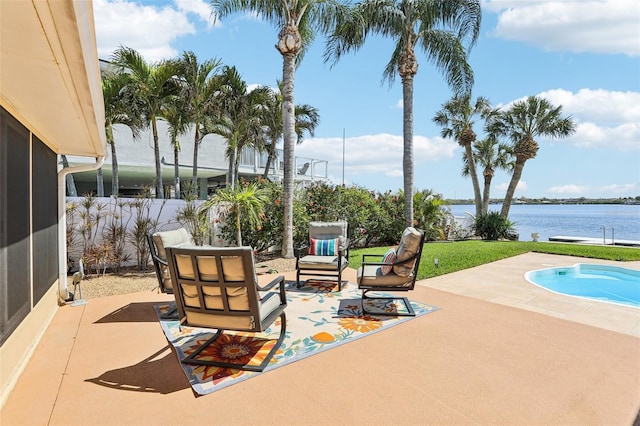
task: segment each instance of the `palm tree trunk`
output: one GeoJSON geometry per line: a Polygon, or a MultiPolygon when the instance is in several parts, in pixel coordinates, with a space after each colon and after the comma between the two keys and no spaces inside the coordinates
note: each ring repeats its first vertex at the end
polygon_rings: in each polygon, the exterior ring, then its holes
{"type": "MultiPolygon", "coordinates": [[[[75,184],[74,178],[72,173],[68,173],[66,176],[66,183],[68,196],[75,197],[77,197],[77,190],[75,184]]],[[[61,159],[63,167],[64,168],[68,168],[69,166],[68,159],[67,161],[66,155],[62,154],[61,155],[61,159]]]]}
{"type": "Polygon", "coordinates": [[[501,216],[506,219],[508,219],[509,210],[512,203],[514,194],[521,177],[524,166],[526,160],[522,160],[516,159],[516,163],[514,168],[512,177],[508,188],[505,197],[501,211],[501,216]]]}
{"type": "Polygon", "coordinates": [[[192,190],[195,195],[199,194],[198,187],[198,152],[200,141],[201,143],[200,136],[199,126],[196,122],[195,129],[194,143],[193,154],[193,158],[192,181],[192,190]]]}
{"type": "Polygon", "coordinates": [[[103,174],[102,167],[100,167],[97,171],[96,180],[97,178],[97,188],[96,186],[97,197],[104,197],[104,189],[103,174]]]}
{"type": "Polygon", "coordinates": [[[269,174],[269,170],[274,157],[275,157],[275,150],[276,144],[277,143],[273,142],[269,145],[268,154],[268,155],[263,176],[264,179],[267,179],[269,174]]]}
{"type": "Polygon", "coordinates": [[[156,173],[156,199],[164,199],[164,191],[162,179],[160,157],[159,144],[159,140],[156,119],[154,115],[151,118],[152,129],[154,142],[154,150],[156,173]]]}
{"type": "Polygon", "coordinates": [[[283,104],[282,102],[283,113],[284,166],[283,198],[284,210],[284,234],[283,239],[282,254],[284,258],[293,258],[293,209],[294,187],[294,170],[295,150],[294,91],[295,63],[296,55],[288,53],[283,55],[283,104]]]}
{"type": "Polygon", "coordinates": [[[119,193],[119,173],[116,149],[111,126],[110,126],[107,134],[110,141],[108,141],[111,147],[112,172],[112,189],[111,193],[113,197],[118,197],[119,193]]]}
{"type": "Polygon", "coordinates": [[[471,144],[466,144],[465,148],[469,170],[471,177],[474,191],[474,195],[476,211],[476,217],[482,213],[482,199],[481,197],[479,181],[477,173],[475,161],[472,149],[471,144]]]}
{"type": "Polygon", "coordinates": [[[239,207],[236,212],[236,217],[237,237],[237,243],[238,247],[241,247],[242,245],[241,224],[240,215],[240,212],[239,207]]]}
{"type": "Polygon", "coordinates": [[[175,190],[174,199],[181,199],[180,179],[179,168],[179,156],[178,143],[175,139],[173,144],[174,148],[174,184],[175,190]]]}
{"type": "Polygon", "coordinates": [[[229,159],[228,174],[228,184],[231,189],[235,188],[236,178],[235,173],[234,175],[235,168],[234,166],[236,161],[237,155],[237,148],[234,141],[234,146],[231,152],[231,155],[229,159]]]}
{"type": "MultiPolygon", "coordinates": [[[[485,174],[484,179],[484,186],[482,204],[482,209],[480,213],[484,214],[488,213],[488,207],[490,199],[490,189],[493,176],[492,174],[485,174]]],[[[477,213],[476,216],[477,218],[477,213]]]]}
{"type": "Polygon", "coordinates": [[[403,138],[404,142],[403,159],[404,192],[405,204],[404,212],[406,226],[413,226],[414,222],[413,209],[413,194],[414,172],[413,145],[413,76],[406,75],[402,80],[403,86],[403,101],[404,105],[403,112],[403,138]]]}

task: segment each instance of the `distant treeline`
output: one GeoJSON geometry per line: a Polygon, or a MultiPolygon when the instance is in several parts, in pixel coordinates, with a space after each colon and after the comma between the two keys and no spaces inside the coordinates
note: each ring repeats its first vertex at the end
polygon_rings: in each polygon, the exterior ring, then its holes
{"type": "MultiPolygon", "coordinates": [[[[640,196],[635,197],[615,198],[587,198],[583,197],[577,198],[563,198],[559,199],[541,198],[520,198],[514,199],[513,204],[630,204],[635,205],[640,204],[640,196]]],[[[445,202],[450,205],[461,205],[474,204],[474,199],[446,199],[445,202]]],[[[504,201],[501,199],[491,199],[489,204],[499,204],[504,201]]]]}

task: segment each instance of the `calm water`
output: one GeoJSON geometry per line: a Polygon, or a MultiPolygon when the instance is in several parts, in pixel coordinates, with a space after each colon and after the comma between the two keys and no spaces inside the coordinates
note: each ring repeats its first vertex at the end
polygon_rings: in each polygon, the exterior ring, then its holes
{"type": "MultiPolygon", "coordinates": [[[[615,240],[629,240],[640,241],[640,205],[555,205],[525,205],[520,204],[510,206],[509,219],[515,223],[514,227],[519,235],[520,241],[532,241],[531,234],[536,232],[540,234],[539,241],[548,241],[549,237],[556,236],[571,236],[597,238],[602,239],[605,235],[607,243],[611,243],[612,235],[615,240]]],[[[451,211],[455,216],[464,217],[466,211],[475,214],[475,207],[471,205],[451,205],[451,211]]],[[[489,211],[501,211],[501,204],[493,204],[489,206],[489,211]]]]}

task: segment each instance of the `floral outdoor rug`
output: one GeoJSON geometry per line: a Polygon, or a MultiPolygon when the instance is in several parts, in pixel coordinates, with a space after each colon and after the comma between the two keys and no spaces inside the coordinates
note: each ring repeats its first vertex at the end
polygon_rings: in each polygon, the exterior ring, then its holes
{"type": "MultiPolygon", "coordinates": [[[[199,366],[180,363],[195,392],[204,395],[307,357],[435,311],[437,307],[411,301],[416,317],[362,315],[360,292],[353,283],[343,284],[341,291],[337,293],[335,283],[323,281],[307,281],[300,289],[296,288],[295,282],[287,282],[287,297],[288,305],[286,309],[287,327],[284,341],[263,373],[209,366],[199,366]]],[[[280,319],[277,319],[264,334],[226,332],[198,356],[208,359],[229,360],[235,363],[260,363],[269,352],[280,332],[280,319]]],[[[188,327],[179,327],[178,321],[162,319],[162,315],[171,308],[171,304],[155,305],[161,326],[168,340],[175,347],[179,360],[193,352],[196,347],[213,336],[216,330],[188,327]]],[[[405,310],[402,303],[367,301],[372,304],[367,310],[381,309],[392,312],[405,310]]]]}

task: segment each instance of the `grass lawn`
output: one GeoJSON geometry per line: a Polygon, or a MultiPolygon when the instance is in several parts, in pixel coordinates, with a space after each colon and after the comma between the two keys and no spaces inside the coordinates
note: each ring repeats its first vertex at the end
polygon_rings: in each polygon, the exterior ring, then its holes
{"type": "MultiPolygon", "coordinates": [[[[619,261],[640,261],[640,249],[636,248],[612,246],[596,246],[576,244],[539,242],[489,241],[475,240],[467,241],[445,242],[428,242],[424,247],[417,279],[424,279],[446,274],[529,252],[534,252],[619,261]],[[434,267],[434,258],[439,258],[439,268],[434,267]]],[[[380,254],[380,262],[388,247],[373,247],[375,248],[355,249],[350,251],[350,266],[356,269],[362,264],[362,254],[380,254]]],[[[371,257],[368,261],[375,261],[371,257]]]]}

